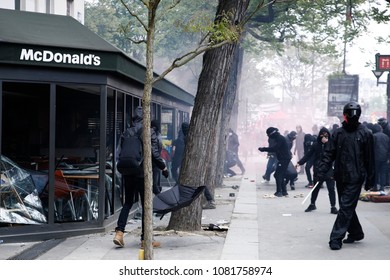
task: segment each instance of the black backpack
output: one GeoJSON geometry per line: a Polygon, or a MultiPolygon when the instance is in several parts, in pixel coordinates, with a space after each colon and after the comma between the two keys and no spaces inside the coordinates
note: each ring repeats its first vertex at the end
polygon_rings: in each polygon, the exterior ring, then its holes
{"type": "Polygon", "coordinates": [[[131,176],[141,175],[143,172],[143,153],[142,132],[142,128],[137,130],[137,127],[132,127],[123,132],[120,139],[120,152],[117,164],[117,168],[119,172],[123,175],[133,175],[131,176]]]}

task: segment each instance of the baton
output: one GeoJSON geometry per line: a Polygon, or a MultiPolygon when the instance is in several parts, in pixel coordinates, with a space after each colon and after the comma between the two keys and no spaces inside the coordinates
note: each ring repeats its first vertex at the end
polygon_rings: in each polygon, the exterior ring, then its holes
{"type": "Polygon", "coordinates": [[[301,204],[303,205],[306,201],[308,198],[312,193],[317,186],[318,186],[319,182],[319,180],[314,186],[309,193],[302,202],[301,204]]]}

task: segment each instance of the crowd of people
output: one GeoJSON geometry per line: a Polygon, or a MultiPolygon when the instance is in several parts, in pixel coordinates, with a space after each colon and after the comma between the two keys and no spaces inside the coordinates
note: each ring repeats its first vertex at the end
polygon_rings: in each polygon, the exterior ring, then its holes
{"type": "Polygon", "coordinates": [[[341,125],[335,124],[330,127],[319,127],[313,126],[313,133],[304,133],[300,125],[296,125],[296,131],[286,132],[282,135],[277,127],[269,127],[265,132],[268,137],[268,147],[258,147],[259,152],[267,152],[268,162],[263,176],[264,182],[269,183],[273,171],[276,184],[275,197],[281,197],[288,196],[287,187],[287,182],[290,181],[288,168],[293,156],[297,156],[296,170],[301,174],[306,173],[307,179],[307,188],[311,188],[310,204],[304,212],[310,212],[317,209],[316,202],[320,190],[325,182],[327,188],[330,204],[330,213],[337,215],[330,235],[329,246],[332,250],[340,250],[343,244],[353,243],[364,239],[364,233],[355,210],[363,187],[367,191],[375,191],[384,192],[385,187],[390,185],[389,167],[390,159],[390,125],[385,118],[378,119],[377,123],[359,122],[361,114],[361,106],[356,102],[348,102],[343,109],[343,116],[344,120],[341,125]],[[337,209],[336,193],[338,198],[339,209],[337,209]]]}
{"type": "MultiPolygon", "coordinates": [[[[289,195],[288,190],[295,191],[295,182],[300,174],[306,176],[307,183],[305,187],[311,189],[310,204],[304,212],[311,212],[317,209],[316,202],[321,188],[324,183],[328,192],[330,207],[330,213],[337,215],[330,235],[329,246],[332,250],[340,250],[343,245],[364,239],[364,233],[355,210],[363,187],[366,190],[384,192],[385,188],[390,185],[389,169],[390,165],[390,125],[385,118],[378,119],[377,123],[359,122],[362,107],[356,102],[349,102],[344,106],[343,113],[344,120],[341,125],[335,124],[329,127],[320,127],[313,125],[311,133],[305,133],[301,125],[296,125],[295,130],[286,131],[282,134],[277,127],[271,126],[266,129],[265,133],[268,138],[268,145],[257,149],[261,152],[266,152],[268,161],[262,177],[264,183],[270,183],[272,174],[275,179],[275,197],[285,197],[289,195]],[[296,165],[292,163],[296,156],[296,165]]],[[[119,246],[124,247],[123,236],[129,211],[138,196],[143,203],[143,174],[135,176],[124,176],[126,195],[125,203],[119,216],[114,243],[119,246]]],[[[166,164],[161,158],[161,136],[158,122],[152,121],[152,139],[155,144],[151,149],[157,151],[153,155],[153,191],[156,196],[161,192],[160,179],[160,173],[168,178],[168,170],[166,164]]],[[[237,176],[232,167],[237,166],[241,171],[241,175],[245,174],[246,170],[239,157],[239,142],[237,134],[230,128],[226,140],[226,157],[224,165],[224,173],[225,177],[237,176]]],[[[183,122],[178,137],[173,143],[173,155],[170,169],[172,178],[179,184],[180,170],[188,135],[189,123],[183,122]]],[[[205,194],[207,202],[203,209],[215,209],[215,204],[212,195],[206,187],[205,194]]],[[[142,111],[134,118],[135,123],[142,121],[142,111]]],[[[154,241],[152,246],[159,246],[159,243],[154,241]]],[[[143,229],[140,237],[143,244],[143,229]]]]}

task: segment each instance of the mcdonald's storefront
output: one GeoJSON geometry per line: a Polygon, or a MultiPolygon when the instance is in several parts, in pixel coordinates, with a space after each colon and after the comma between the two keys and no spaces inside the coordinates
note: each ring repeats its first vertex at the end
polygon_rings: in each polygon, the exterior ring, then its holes
{"type": "MultiPolygon", "coordinates": [[[[43,240],[104,231],[115,223],[124,199],[120,174],[116,170],[116,148],[120,134],[130,123],[133,110],[142,103],[144,67],[70,17],[0,9],[0,153],[1,157],[0,208],[0,239],[6,242],[43,240]]],[[[169,153],[171,140],[177,136],[177,129],[183,121],[189,121],[190,113],[194,100],[192,95],[167,80],[163,80],[155,84],[152,94],[151,117],[160,121],[165,147],[169,153]]]]}

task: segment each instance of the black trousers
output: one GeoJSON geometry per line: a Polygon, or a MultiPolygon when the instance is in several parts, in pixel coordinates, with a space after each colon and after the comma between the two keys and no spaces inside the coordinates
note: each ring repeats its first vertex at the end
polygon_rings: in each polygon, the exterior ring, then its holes
{"type": "Polygon", "coordinates": [[[336,182],[337,191],[339,199],[339,211],[336,219],[334,223],[333,228],[330,235],[330,243],[333,242],[341,243],[347,232],[350,238],[357,239],[362,239],[364,236],[363,230],[360,223],[355,210],[357,206],[363,183],[346,183],[336,182]]]}
{"type": "Polygon", "coordinates": [[[285,186],[284,182],[286,175],[287,170],[290,160],[279,160],[277,164],[276,170],[274,175],[276,183],[276,193],[281,193],[279,194],[287,195],[286,184],[285,186]]]}
{"type": "Polygon", "coordinates": [[[123,176],[125,191],[125,201],[120,213],[115,230],[119,230],[124,232],[126,227],[129,214],[134,202],[138,201],[138,196],[141,200],[142,214],[141,237],[142,241],[144,237],[144,178],[137,177],[131,176],[123,176]]]}
{"type": "MultiPolygon", "coordinates": [[[[326,180],[325,182],[328,190],[328,194],[331,207],[334,207],[336,203],[335,183],[335,181],[333,180],[326,180]]],[[[315,204],[317,198],[320,190],[322,186],[323,182],[319,182],[319,184],[313,191],[311,197],[311,204],[315,204]]],[[[316,179],[314,179],[314,186],[317,182],[316,179]]]]}

